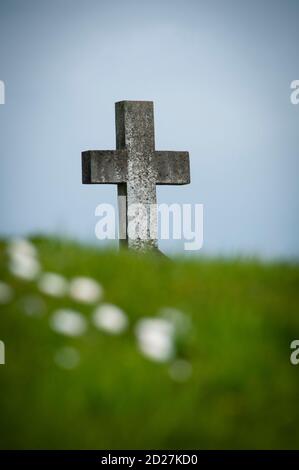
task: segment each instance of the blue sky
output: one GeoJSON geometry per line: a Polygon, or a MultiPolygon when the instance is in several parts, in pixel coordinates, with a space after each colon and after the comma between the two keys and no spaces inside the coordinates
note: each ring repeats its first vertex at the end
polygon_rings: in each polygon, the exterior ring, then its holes
{"type": "MultiPolygon", "coordinates": [[[[0,78],[6,85],[6,104],[0,106],[0,173],[1,235],[26,235],[32,233],[56,233],[99,243],[94,236],[96,205],[102,202],[116,204],[116,186],[82,186],[80,151],[90,149],[115,149],[114,102],[125,99],[155,101],[156,148],[160,150],[186,150],[190,152],[192,183],[187,187],[158,187],[158,202],[204,203],[204,245],[202,253],[217,255],[257,255],[267,258],[299,258],[298,185],[299,165],[299,107],[290,103],[290,83],[299,77],[298,49],[299,39],[299,1],[167,0],[153,1],[87,0],[0,0],[0,78]]],[[[182,250],[182,243],[162,241],[161,246],[164,251],[182,250]]]]}

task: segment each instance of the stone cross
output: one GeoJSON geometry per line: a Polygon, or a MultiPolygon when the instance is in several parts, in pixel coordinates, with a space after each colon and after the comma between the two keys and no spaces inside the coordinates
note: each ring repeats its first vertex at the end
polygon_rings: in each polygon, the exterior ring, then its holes
{"type": "Polygon", "coordinates": [[[156,151],[154,139],[154,124],[153,101],[123,101],[115,103],[116,129],[116,150],[91,150],[82,152],[82,184],[118,184],[118,196],[125,196],[119,199],[119,236],[123,243],[129,247],[138,250],[157,249],[158,245],[157,238],[157,218],[156,201],[156,185],[181,185],[190,183],[189,152],[163,151],[156,151]],[[137,226],[133,236],[130,227],[132,216],[131,207],[141,208],[139,215],[134,219],[137,226]]]}

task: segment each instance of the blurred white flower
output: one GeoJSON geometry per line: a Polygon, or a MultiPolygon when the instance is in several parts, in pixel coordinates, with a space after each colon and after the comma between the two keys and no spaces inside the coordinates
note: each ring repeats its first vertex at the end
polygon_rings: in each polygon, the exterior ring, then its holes
{"type": "Polygon", "coordinates": [[[70,370],[76,368],[78,365],[80,361],[80,355],[79,353],[75,348],[71,347],[65,347],[60,349],[59,349],[54,356],[54,360],[56,364],[60,367],[64,369],[70,370]]]}
{"type": "Polygon", "coordinates": [[[10,302],[13,296],[13,289],[7,284],[1,281],[0,282],[0,304],[5,304],[10,302]]]}
{"type": "Polygon", "coordinates": [[[138,322],[135,330],[140,351],[149,358],[156,361],[165,362],[169,360],[174,356],[175,352],[174,336],[175,330],[173,325],[169,320],[158,318],[145,318],[138,322]]]}
{"type": "Polygon", "coordinates": [[[86,320],[83,315],[75,311],[68,309],[60,309],[55,311],[53,315],[50,320],[50,324],[53,330],[59,333],[69,336],[80,336],[85,332],[87,328],[87,324],[86,320]]]}
{"type": "Polygon", "coordinates": [[[51,296],[58,297],[65,295],[68,289],[68,284],[65,278],[59,274],[53,273],[43,273],[38,283],[39,288],[42,292],[51,296]]]}
{"type": "Polygon", "coordinates": [[[23,297],[20,301],[20,305],[22,310],[26,315],[33,316],[41,316],[45,313],[46,307],[46,305],[42,297],[38,295],[28,295],[30,296],[23,297]]]}
{"type": "Polygon", "coordinates": [[[34,280],[38,275],[40,271],[40,266],[38,261],[34,258],[29,257],[22,255],[14,255],[9,264],[9,268],[12,274],[23,279],[30,280],[34,280]]]}
{"type": "Polygon", "coordinates": [[[70,296],[75,300],[84,303],[93,303],[97,301],[101,298],[103,291],[102,286],[96,281],[90,278],[86,277],[77,277],[72,280],[70,284],[70,296]]]}
{"type": "Polygon", "coordinates": [[[177,382],[184,382],[188,380],[191,377],[192,373],[192,365],[187,361],[182,359],[178,359],[172,363],[169,368],[169,374],[172,379],[177,382]]]}
{"type": "Polygon", "coordinates": [[[25,239],[14,239],[12,240],[11,240],[7,248],[8,254],[12,257],[16,255],[21,255],[29,257],[37,257],[37,251],[34,245],[29,241],[25,239]]]}
{"type": "Polygon", "coordinates": [[[28,280],[32,280],[36,278],[40,271],[40,266],[37,257],[37,252],[33,244],[26,240],[21,239],[19,240],[13,240],[8,246],[7,250],[10,258],[9,267],[10,271],[16,276],[28,280]]]}
{"type": "Polygon", "coordinates": [[[190,330],[192,325],[191,318],[188,316],[183,312],[175,308],[171,307],[164,307],[159,310],[158,314],[159,316],[167,319],[171,322],[172,322],[176,330],[176,333],[181,333],[185,334],[186,333],[190,330]]]}
{"type": "Polygon", "coordinates": [[[105,331],[112,334],[118,334],[122,332],[127,328],[128,324],[128,319],[125,313],[118,307],[114,305],[110,304],[103,304],[98,307],[95,311],[93,315],[93,322],[96,327],[105,331]]]}

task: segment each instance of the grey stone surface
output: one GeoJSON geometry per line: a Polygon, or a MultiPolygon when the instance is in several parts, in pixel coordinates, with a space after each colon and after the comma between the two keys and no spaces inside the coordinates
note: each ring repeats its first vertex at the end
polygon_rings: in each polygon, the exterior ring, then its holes
{"type": "Polygon", "coordinates": [[[162,151],[155,151],[155,162],[157,169],[157,180],[156,184],[161,185],[184,185],[190,183],[189,152],[162,151]]]}
{"type": "Polygon", "coordinates": [[[182,185],[190,183],[189,152],[155,151],[154,134],[154,121],[153,102],[147,101],[122,101],[115,104],[116,128],[116,151],[103,150],[99,151],[93,150],[82,152],[82,178],[83,184],[118,184],[118,195],[126,198],[119,198],[120,237],[121,243],[131,248],[139,250],[156,249],[158,245],[157,240],[157,221],[156,212],[152,209],[156,201],[156,184],[182,185]],[[130,234],[130,212],[134,204],[142,204],[144,209],[136,216],[134,212],[134,219],[137,230],[144,235],[135,239],[130,234]]]}
{"type": "Polygon", "coordinates": [[[127,153],[125,150],[111,151],[91,151],[82,152],[82,176],[83,184],[114,184],[125,183],[127,180],[127,153]]]}

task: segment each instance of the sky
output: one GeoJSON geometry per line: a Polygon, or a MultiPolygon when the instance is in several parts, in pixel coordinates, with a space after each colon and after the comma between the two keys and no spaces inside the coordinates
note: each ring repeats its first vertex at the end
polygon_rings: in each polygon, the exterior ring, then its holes
{"type": "MultiPolygon", "coordinates": [[[[199,254],[232,256],[241,255],[268,258],[299,259],[299,182],[299,107],[290,102],[290,83],[299,78],[298,29],[299,5],[298,0],[202,0],[125,0],[0,0],[0,78],[5,84],[5,104],[0,106],[0,236],[25,236],[37,233],[62,235],[102,245],[95,237],[96,208],[99,203],[116,203],[116,187],[112,185],[81,185],[81,151],[91,149],[115,149],[114,102],[122,100],[154,100],[156,150],[186,150],[190,152],[191,184],[184,186],[165,186],[157,188],[158,202],[204,204],[204,244],[199,254]]],[[[160,245],[164,252],[183,252],[183,241],[162,241],[160,245]]]]}

